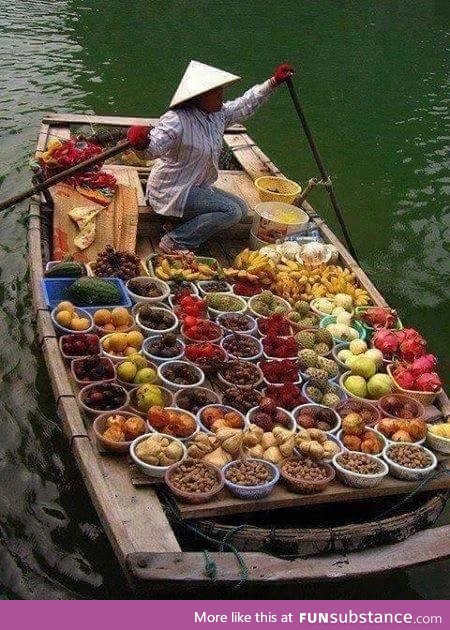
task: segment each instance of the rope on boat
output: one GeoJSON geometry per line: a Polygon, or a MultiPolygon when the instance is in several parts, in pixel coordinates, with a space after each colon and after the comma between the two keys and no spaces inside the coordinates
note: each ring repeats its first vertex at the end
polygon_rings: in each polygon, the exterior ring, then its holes
{"type": "Polygon", "coordinates": [[[450,470],[445,467],[441,463],[436,469],[432,471],[423,479],[418,484],[411,492],[407,494],[402,498],[400,502],[377,515],[377,519],[383,518],[395,512],[406,503],[409,501],[426,486],[429,482],[438,477],[443,473],[449,475],[450,475],[450,470]]]}
{"type": "MultiPolygon", "coordinates": [[[[238,589],[248,580],[249,574],[247,565],[242,555],[237,548],[232,545],[229,540],[235,532],[246,526],[238,526],[226,534],[223,539],[219,539],[209,536],[201,531],[194,525],[183,519],[175,502],[166,492],[161,492],[164,502],[164,506],[170,513],[173,518],[179,525],[200,538],[214,545],[218,546],[220,551],[229,550],[235,557],[238,563],[241,578],[237,584],[233,586],[233,589],[238,589]]],[[[209,578],[213,580],[217,579],[218,572],[217,563],[211,558],[206,550],[204,550],[205,568],[205,573],[209,578]]]]}

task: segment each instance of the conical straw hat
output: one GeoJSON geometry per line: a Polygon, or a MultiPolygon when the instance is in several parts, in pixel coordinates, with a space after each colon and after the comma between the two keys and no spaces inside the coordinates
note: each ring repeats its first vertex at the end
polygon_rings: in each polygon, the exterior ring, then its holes
{"type": "Polygon", "coordinates": [[[202,63],[194,60],[191,60],[171,101],[169,107],[173,107],[201,94],[218,87],[230,84],[240,79],[241,77],[202,63]]]}

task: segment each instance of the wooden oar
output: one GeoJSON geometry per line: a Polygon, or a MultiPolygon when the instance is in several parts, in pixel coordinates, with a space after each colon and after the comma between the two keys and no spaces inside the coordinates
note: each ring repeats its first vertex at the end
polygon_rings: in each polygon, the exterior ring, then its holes
{"type": "Polygon", "coordinates": [[[49,178],[35,185],[31,188],[0,203],[0,211],[4,210],[11,206],[45,190],[54,185],[74,175],[123,152],[133,147],[129,141],[119,142],[116,146],[103,152],[49,178]]]}
{"type": "Polygon", "coordinates": [[[311,131],[301,106],[298,94],[293,82],[292,78],[288,78],[286,82],[295,108],[306,136],[318,168],[334,209],[347,244],[349,251],[355,260],[358,262],[357,256],[349,235],[340,206],[336,197],[331,180],[323,162],[311,131]]]}

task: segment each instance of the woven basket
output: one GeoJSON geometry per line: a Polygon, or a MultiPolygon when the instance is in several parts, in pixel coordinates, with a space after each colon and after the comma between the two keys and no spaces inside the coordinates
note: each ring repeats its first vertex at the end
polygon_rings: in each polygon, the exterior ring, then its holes
{"type": "MultiPolygon", "coordinates": [[[[201,532],[220,540],[226,540],[241,551],[254,551],[270,553],[277,556],[308,557],[333,553],[359,551],[373,547],[400,542],[419,531],[432,526],[440,515],[447,501],[447,492],[431,495],[427,494],[416,495],[413,501],[393,516],[383,517],[372,516],[367,522],[352,522],[334,526],[328,526],[322,522],[316,527],[287,527],[277,526],[272,518],[270,524],[261,526],[248,524],[243,526],[228,522],[224,523],[208,520],[196,520],[195,525],[201,532]]],[[[300,522],[307,525],[308,514],[302,509],[300,522]]],[[[380,513],[384,510],[380,506],[380,513]]]]}
{"type": "Polygon", "coordinates": [[[408,396],[415,399],[421,403],[425,406],[432,405],[438,395],[442,392],[442,388],[437,392],[428,392],[408,390],[404,389],[398,385],[394,378],[392,374],[392,366],[390,363],[386,368],[387,373],[390,377],[392,381],[393,385],[393,393],[397,392],[408,396]]]}

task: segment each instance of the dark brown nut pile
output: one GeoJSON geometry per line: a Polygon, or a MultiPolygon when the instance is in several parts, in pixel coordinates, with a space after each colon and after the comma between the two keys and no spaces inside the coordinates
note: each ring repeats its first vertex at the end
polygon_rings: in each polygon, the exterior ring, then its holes
{"type": "Polygon", "coordinates": [[[365,454],[352,452],[343,452],[335,459],[339,465],[347,470],[361,474],[376,474],[382,472],[382,466],[380,462],[365,454]]]}
{"type": "Polygon", "coordinates": [[[217,404],[218,399],[211,390],[209,393],[207,390],[195,388],[180,392],[177,396],[177,406],[194,414],[198,412],[203,407],[210,404],[217,404]]]}
{"type": "Polygon", "coordinates": [[[240,461],[235,463],[228,468],[225,473],[226,479],[232,483],[243,486],[255,486],[270,482],[273,478],[273,473],[267,466],[260,462],[249,460],[251,461],[240,461]]]}
{"type": "Polygon", "coordinates": [[[179,293],[180,293],[185,290],[186,290],[191,293],[193,284],[187,281],[179,281],[169,280],[171,281],[166,281],[169,286],[171,294],[172,295],[179,293]]]}
{"type": "Polygon", "coordinates": [[[253,328],[253,324],[251,320],[246,316],[242,314],[233,314],[232,313],[221,316],[220,323],[225,327],[230,330],[238,332],[245,332],[249,331],[253,328]]]}
{"type": "Polygon", "coordinates": [[[252,389],[241,389],[237,387],[230,387],[224,391],[222,399],[224,405],[230,406],[244,414],[254,407],[258,406],[262,398],[262,394],[256,390],[252,389]]]}
{"type": "Polygon", "coordinates": [[[416,445],[409,444],[395,445],[390,447],[387,452],[388,457],[397,464],[412,469],[421,469],[426,468],[432,465],[433,461],[430,455],[423,449],[416,445]]]}
{"type": "Polygon", "coordinates": [[[177,466],[170,476],[170,482],[175,488],[183,492],[199,494],[212,491],[219,486],[219,480],[217,475],[211,467],[197,460],[187,460],[177,466]]]}
{"type": "Polygon", "coordinates": [[[170,363],[165,365],[162,371],[164,378],[173,383],[180,385],[192,385],[199,382],[199,373],[194,367],[188,364],[178,363],[170,363]]]}
{"type": "Polygon", "coordinates": [[[311,482],[318,481],[322,481],[328,477],[329,473],[326,467],[322,466],[315,461],[309,458],[303,459],[291,459],[285,462],[282,466],[282,471],[294,480],[311,482]]]}
{"type": "Polygon", "coordinates": [[[156,308],[148,304],[144,304],[139,310],[139,318],[141,323],[146,327],[155,330],[166,330],[172,327],[175,322],[174,316],[167,310],[159,308],[156,308]]]}
{"type": "Polygon", "coordinates": [[[154,298],[162,295],[162,291],[160,287],[155,282],[150,279],[140,278],[134,278],[129,281],[127,286],[130,291],[135,294],[141,296],[150,298],[154,298]]]}
{"type": "Polygon", "coordinates": [[[260,381],[261,376],[257,367],[251,363],[239,360],[230,361],[222,365],[219,372],[224,379],[239,386],[245,386],[254,385],[260,381]]]}
{"type": "Polygon", "coordinates": [[[224,349],[233,356],[247,358],[256,356],[260,350],[260,348],[256,340],[252,337],[235,333],[224,340],[223,345],[224,349]]]}
{"type": "Polygon", "coordinates": [[[212,281],[210,282],[205,282],[202,286],[203,291],[207,293],[214,292],[229,292],[229,287],[225,281],[212,281]]]}
{"type": "Polygon", "coordinates": [[[172,358],[179,355],[181,353],[182,347],[175,334],[171,333],[167,333],[150,341],[147,346],[148,352],[157,357],[168,358],[172,358]]]}

